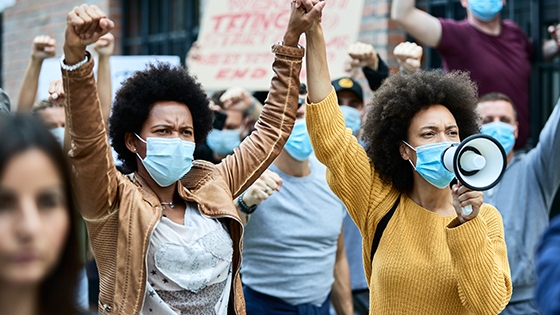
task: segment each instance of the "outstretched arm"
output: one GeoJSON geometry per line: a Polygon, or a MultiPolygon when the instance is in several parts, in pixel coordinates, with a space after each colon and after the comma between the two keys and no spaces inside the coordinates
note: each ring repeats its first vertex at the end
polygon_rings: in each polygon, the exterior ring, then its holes
{"type": "Polygon", "coordinates": [[[30,112],[36,100],[39,77],[43,61],[47,58],[54,57],[55,55],[55,50],[56,40],[46,35],[36,36],[33,43],[31,58],[25,72],[23,81],[19,93],[17,111],[20,112],[30,112]]]}
{"type": "Polygon", "coordinates": [[[90,55],[86,50],[86,46],[95,42],[115,26],[97,6],[84,5],[75,8],[68,14],[64,48],[65,57],[63,61],[65,65],[62,72],[65,96],[67,101],[66,112],[66,127],[70,135],[72,143],[72,148],[69,154],[74,169],[75,177],[74,185],[77,197],[81,203],[80,210],[85,218],[98,218],[109,213],[115,206],[117,178],[116,172],[111,155],[93,73],[93,62],[90,55]],[[74,69],[71,68],[85,60],[86,63],[74,69]]]}
{"type": "MultiPolygon", "coordinates": [[[[273,49],[276,55],[272,67],[275,74],[272,78],[270,91],[266,103],[256,124],[256,131],[246,138],[239,147],[234,149],[234,154],[224,158],[218,167],[232,193],[234,199],[249,187],[268,167],[281,151],[290,133],[294,123],[298,104],[300,82],[299,75],[301,68],[301,62],[304,52],[298,45],[299,38],[315,21],[320,19],[324,3],[313,5],[314,0],[301,0],[299,7],[297,1],[292,3],[292,9],[282,45],[275,45],[273,49]]],[[[188,180],[188,173],[183,180],[188,180]]]]}
{"type": "Polygon", "coordinates": [[[97,87],[103,115],[103,120],[107,122],[110,114],[112,99],[112,84],[111,80],[110,57],[114,52],[114,36],[110,33],[108,33],[103,36],[95,43],[94,48],[97,52],[99,57],[98,62],[97,87]]]}
{"type": "Polygon", "coordinates": [[[397,22],[408,33],[412,35],[415,39],[424,44],[434,48],[438,46],[442,35],[442,29],[441,24],[438,19],[427,13],[415,7],[415,0],[393,0],[392,5],[391,18],[397,22]]]}

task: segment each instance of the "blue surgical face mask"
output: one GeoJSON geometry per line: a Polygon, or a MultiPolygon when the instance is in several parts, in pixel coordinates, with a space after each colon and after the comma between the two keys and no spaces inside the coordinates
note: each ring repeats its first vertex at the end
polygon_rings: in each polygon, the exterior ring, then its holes
{"type": "Polygon", "coordinates": [[[514,132],[516,129],[516,127],[504,122],[493,122],[491,123],[483,124],[481,127],[481,133],[492,137],[496,139],[502,146],[507,155],[511,151],[515,143],[515,139],[514,132]]]}
{"type": "Polygon", "coordinates": [[[362,112],[352,107],[344,105],[341,105],[340,108],[342,111],[344,116],[345,124],[346,122],[346,127],[351,129],[353,134],[356,134],[359,130],[361,126],[361,116],[362,112]]]}
{"type": "Polygon", "coordinates": [[[305,123],[305,119],[298,119],[295,123],[292,132],[285,145],[284,148],[293,158],[299,161],[306,161],[313,151],[305,123]]]}
{"type": "Polygon", "coordinates": [[[474,16],[483,21],[489,21],[493,20],[502,9],[503,5],[502,0],[469,0],[468,5],[470,10],[474,15],[474,16]]]}
{"type": "Polygon", "coordinates": [[[228,130],[223,130],[213,129],[207,137],[206,142],[210,149],[216,153],[220,155],[227,155],[232,153],[234,148],[238,147],[241,142],[241,133],[240,129],[228,130]]]}
{"type": "Polygon", "coordinates": [[[146,144],[146,155],[143,160],[138,153],[136,153],[149,174],[160,187],[167,187],[179,180],[191,169],[195,147],[195,143],[190,141],[185,141],[178,138],[168,138],[148,137],[145,141],[136,134],[137,138],[146,144]]]}
{"type": "Polygon", "coordinates": [[[442,163],[442,155],[444,151],[452,145],[457,143],[451,142],[442,142],[424,145],[414,148],[405,141],[402,142],[408,146],[416,152],[417,157],[415,166],[410,159],[409,162],[413,167],[424,179],[437,188],[442,189],[447,188],[455,176],[453,172],[448,171],[442,163]]]}
{"type": "Polygon", "coordinates": [[[58,128],[50,129],[50,131],[52,134],[54,136],[61,146],[63,146],[64,137],[65,129],[64,127],[60,127],[58,128]]]}

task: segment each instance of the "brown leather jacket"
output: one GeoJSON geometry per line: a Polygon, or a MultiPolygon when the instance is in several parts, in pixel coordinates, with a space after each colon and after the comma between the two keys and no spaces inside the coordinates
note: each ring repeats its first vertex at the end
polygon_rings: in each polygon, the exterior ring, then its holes
{"type": "MultiPolygon", "coordinates": [[[[162,216],[162,208],[157,197],[139,176],[125,176],[118,172],[114,165],[102,116],[92,69],[94,64],[90,57],[89,63],[73,71],[63,71],[64,88],[67,98],[66,117],[73,148],[69,153],[75,175],[75,189],[97,262],[100,278],[99,310],[101,314],[115,314],[126,315],[137,314],[141,311],[144,301],[147,277],[146,257],[152,231],[162,216]]],[[[251,185],[278,155],[290,134],[296,116],[303,49],[275,45],[274,75],[268,98],[254,132],[229,156],[217,165],[201,161],[195,161],[192,168],[178,184],[178,193],[184,200],[197,203],[199,210],[203,215],[220,219],[228,229],[234,245],[233,266],[235,276],[231,293],[228,314],[245,314],[245,304],[239,275],[243,234],[243,226],[232,200],[251,185]]]]}

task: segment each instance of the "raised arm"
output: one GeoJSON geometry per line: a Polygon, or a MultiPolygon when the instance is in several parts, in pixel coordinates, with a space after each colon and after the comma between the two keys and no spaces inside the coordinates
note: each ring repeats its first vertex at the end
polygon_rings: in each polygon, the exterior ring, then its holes
{"type": "Polygon", "coordinates": [[[54,57],[56,52],[55,50],[56,40],[46,35],[42,35],[34,38],[32,49],[31,58],[25,72],[22,84],[19,93],[17,111],[20,112],[30,112],[36,100],[39,77],[43,61],[47,58],[54,57]]]}
{"type": "Polygon", "coordinates": [[[116,172],[111,155],[93,73],[93,61],[90,54],[86,50],[86,46],[95,42],[100,37],[110,31],[114,25],[98,7],[85,5],[75,8],[67,15],[67,26],[65,35],[63,69],[62,73],[65,96],[67,101],[66,112],[66,127],[71,138],[72,148],[69,154],[73,167],[75,175],[74,187],[80,204],[80,210],[85,218],[97,218],[105,214],[114,207],[114,201],[116,197],[116,172]]]}
{"type": "Polygon", "coordinates": [[[234,198],[249,187],[268,167],[281,151],[290,133],[294,123],[298,104],[300,82],[299,77],[304,50],[297,47],[300,36],[311,26],[314,21],[320,19],[324,2],[313,6],[314,0],[301,0],[298,7],[298,2],[292,2],[292,10],[282,45],[273,45],[273,51],[276,55],[272,67],[275,74],[272,78],[270,90],[266,102],[253,133],[244,140],[238,148],[234,149],[234,154],[226,157],[218,166],[231,191],[234,198]]]}
{"type": "Polygon", "coordinates": [[[528,165],[532,170],[539,181],[539,186],[541,189],[541,193],[546,203],[548,212],[549,212],[556,192],[560,186],[560,156],[560,123],[560,97],[539,136],[539,141],[536,147],[527,154],[528,165]]]}
{"type": "Polygon", "coordinates": [[[317,24],[306,33],[307,49],[306,61],[307,69],[308,97],[309,102],[306,108],[306,122],[311,142],[316,156],[327,168],[327,180],[330,187],[333,191],[343,202],[359,228],[363,230],[367,224],[368,211],[378,205],[369,202],[372,191],[372,182],[376,183],[374,188],[375,194],[379,197],[375,202],[381,202],[387,197],[392,186],[383,184],[375,173],[366,152],[353,135],[351,129],[346,128],[346,124],[335,93],[331,84],[326,55],[326,47],[321,25],[317,24]]]}
{"type": "Polygon", "coordinates": [[[442,35],[442,29],[441,24],[438,19],[427,13],[415,7],[415,0],[393,0],[392,5],[391,18],[397,22],[408,33],[420,42],[434,48],[438,46],[442,35]]]}
{"type": "Polygon", "coordinates": [[[111,80],[110,57],[114,52],[114,36],[110,33],[108,33],[103,36],[95,43],[94,48],[98,54],[98,62],[97,85],[100,102],[103,114],[104,122],[107,122],[110,114],[112,99],[112,84],[111,80]]]}

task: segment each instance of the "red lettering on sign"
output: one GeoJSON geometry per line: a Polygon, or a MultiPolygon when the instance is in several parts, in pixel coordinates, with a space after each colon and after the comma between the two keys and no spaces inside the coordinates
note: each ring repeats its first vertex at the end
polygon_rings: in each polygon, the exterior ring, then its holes
{"type": "Polygon", "coordinates": [[[262,78],[265,76],[266,76],[267,72],[266,70],[261,68],[256,68],[251,75],[252,80],[253,79],[257,79],[262,78]]]}

